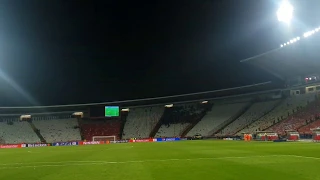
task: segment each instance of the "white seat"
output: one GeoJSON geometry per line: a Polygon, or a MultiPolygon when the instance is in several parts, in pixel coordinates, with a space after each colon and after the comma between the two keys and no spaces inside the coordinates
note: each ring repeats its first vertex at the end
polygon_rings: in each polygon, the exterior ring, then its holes
{"type": "Polygon", "coordinates": [[[134,108],[130,109],[130,110],[124,127],[122,139],[138,138],[148,138],[151,132],[160,119],[164,111],[164,107],[162,106],[158,106],[154,107],[134,108]]]}
{"type": "Polygon", "coordinates": [[[72,141],[76,141],[81,140],[80,129],[76,128],[73,127],[78,126],[78,122],[77,119],[73,118],[68,118],[66,119],[49,119],[43,120],[45,119],[39,120],[33,120],[33,122],[37,129],[40,129],[40,133],[44,138],[47,142],[59,142],[72,141]]]}
{"type": "Polygon", "coordinates": [[[33,143],[40,142],[40,140],[36,134],[30,126],[28,122],[17,120],[19,119],[14,119],[16,120],[9,120],[14,124],[10,125],[6,122],[8,121],[4,121],[0,122],[0,138],[5,141],[6,144],[10,144],[27,143],[33,143]]]}
{"type": "Polygon", "coordinates": [[[187,136],[192,136],[196,134],[197,133],[199,133],[204,136],[208,136],[213,135],[209,133],[215,128],[230,118],[235,114],[241,110],[247,103],[236,103],[234,104],[225,104],[213,106],[212,110],[208,112],[207,113],[200,122],[193,127],[188,133],[187,136]]]}

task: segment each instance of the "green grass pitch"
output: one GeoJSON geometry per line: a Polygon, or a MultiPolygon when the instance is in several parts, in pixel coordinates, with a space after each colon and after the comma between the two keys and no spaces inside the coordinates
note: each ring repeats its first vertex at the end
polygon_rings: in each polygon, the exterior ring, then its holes
{"type": "Polygon", "coordinates": [[[0,149],[0,180],[72,180],[176,180],[180,179],[189,180],[201,179],[220,180],[273,180],[277,179],[282,180],[315,180],[320,179],[319,167],[320,163],[320,144],[314,143],[294,143],[251,142],[235,141],[215,141],[208,140],[204,141],[191,141],[169,142],[114,144],[81,146],[75,147],[52,147],[32,148],[10,149],[0,149]]]}

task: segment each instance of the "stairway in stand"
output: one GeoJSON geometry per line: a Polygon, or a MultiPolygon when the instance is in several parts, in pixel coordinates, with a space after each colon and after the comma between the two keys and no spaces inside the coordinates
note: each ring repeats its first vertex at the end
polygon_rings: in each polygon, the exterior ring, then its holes
{"type": "Polygon", "coordinates": [[[46,141],[42,135],[41,136],[40,130],[36,128],[34,124],[33,125],[32,121],[28,121],[28,122],[30,126],[37,135],[39,138],[41,142],[42,143],[46,143],[46,141]]]}
{"type": "Polygon", "coordinates": [[[278,102],[267,112],[260,117],[257,118],[250,123],[239,128],[234,135],[235,135],[247,127],[254,123],[258,120],[262,118],[270,113],[274,112],[272,111],[274,110],[280,106],[280,105],[284,103],[286,99],[280,99],[282,100],[278,100],[280,101],[278,102]]]}
{"type": "Polygon", "coordinates": [[[83,132],[81,127],[82,123],[82,119],[87,119],[84,117],[82,118],[77,118],[78,126],[80,132],[81,140],[85,140],[83,132]]]}
{"type": "Polygon", "coordinates": [[[123,111],[125,112],[121,112],[121,124],[119,138],[122,139],[124,127],[127,119],[128,115],[129,112],[123,111]]]}
{"type": "Polygon", "coordinates": [[[165,108],[165,109],[161,117],[155,126],[152,130],[149,135],[150,138],[153,138],[156,134],[160,128],[162,124],[164,116],[164,115],[166,112],[167,110],[168,112],[168,108],[165,108]]]}
{"type": "Polygon", "coordinates": [[[212,107],[213,105],[211,104],[207,106],[210,106],[208,107],[204,110],[203,111],[202,113],[195,118],[193,122],[184,129],[181,135],[181,137],[185,137],[192,128],[194,128],[194,126],[198,124],[207,113],[212,107]]]}
{"type": "Polygon", "coordinates": [[[248,110],[254,103],[254,101],[253,101],[249,103],[240,110],[234,115],[223,123],[217,127],[213,130],[212,130],[210,134],[212,134],[212,136],[213,136],[220,132],[221,131],[230,124],[234,121],[236,120],[248,110]]]}

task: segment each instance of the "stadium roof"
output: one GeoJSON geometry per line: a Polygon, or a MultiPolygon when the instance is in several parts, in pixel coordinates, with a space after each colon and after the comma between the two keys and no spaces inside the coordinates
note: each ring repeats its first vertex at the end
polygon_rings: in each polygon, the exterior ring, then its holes
{"type": "Polygon", "coordinates": [[[145,98],[141,99],[128,100],[108,102],[95,103],[79,104],[57,105],[45,106],[38,106],[16,107],[0,107],[0,114],[14,114],[25,113],[27,114],[51,112],[71,113],[77,111],[86,111],[90,107],[100,106],[115,105],[123,107],[128,107],[147,106],[160,104],[175,103],[192,102],[206,100],[220,99],[224,99],[228,97],[233,98],[241,97],[246,96],[251,96],[255,94],[259,94],[268,93],[281,90],[278,85],[271,82],[266,82],[244,86],[211,91],[201,92],[168,96],[158,97],[145,98]]]}
{"type": "MultiPolygon", "coordinates": [[[[209,101],[217,102],[217,100],[232,100],[250,97],[255,97],[260,95],[274,93],[276,94],[282,91],[293,90],[305,87],[305,85],[283,88],[279,88],[279,85],[275,83],[267,82],[261,83],[238,87],[209,91],[177,95],[158,97],[138,99],[118,101],[94,103],[80,104],[55,105],[47,106],[35,106],[13,107],[0,107],[0,116],[10,116],[14,115],[19,116],[23,114],[39,115],[56,114],[70,114],[76,112],[87,112],[88,109],[92,107],[102,107],[110,105],[115,105],[119,106],[123,108],[142,107],[148,106],[163,105],[171,103],[176,104],[191,102],[196,102],[209,101]]],[[[319,85],[319,82],[307,84],[310,85],[319,85]]]]}
{"type": "Polygon", "coordinates": [[[281,79],[286,79],[299,76],[305,76],[314,74],[319,72],[320,62],[320,38],[318,34],[311,37],[304,37],[299,41],[285,46],[247,59],[241,60],[240,62],[248,63],[258,67],[272,74],[281,79]]]}

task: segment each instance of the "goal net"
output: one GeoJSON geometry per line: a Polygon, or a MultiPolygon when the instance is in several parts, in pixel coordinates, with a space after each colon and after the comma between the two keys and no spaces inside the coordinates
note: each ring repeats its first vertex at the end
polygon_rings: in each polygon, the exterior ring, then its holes
{"type": "Polygon", "coordinates": [[[93,136],[92,139],[92,141],[107,141],[111,142],[114,141],[112,142],[116,141],[116,136],[93,136]]]}

